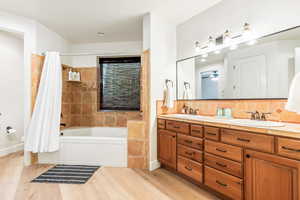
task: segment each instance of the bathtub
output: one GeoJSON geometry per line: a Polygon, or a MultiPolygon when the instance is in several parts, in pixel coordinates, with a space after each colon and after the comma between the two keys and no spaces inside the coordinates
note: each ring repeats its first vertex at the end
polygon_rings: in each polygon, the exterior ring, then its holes
{"type": "Polygon", "coordinates": [[[63,130],[60,139],[60,147],[59,151],[51,153],[41,153],[38,155],[39,163],[48,164],[59,164],[82,165],[96,165],[116,167],[127,167],[127,128],[99,127],[95,127],[91,128],[72,128],[63,130]]]}

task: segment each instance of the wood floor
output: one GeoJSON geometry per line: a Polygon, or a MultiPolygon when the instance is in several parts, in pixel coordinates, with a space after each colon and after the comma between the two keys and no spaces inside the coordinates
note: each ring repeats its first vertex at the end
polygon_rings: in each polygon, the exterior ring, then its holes
{"type": "Polygon", "coordinates": [[[17,153],[4,157],[0,158],[0,199],[3,200],[209,200],[217,198],[179,177],[163,169],[159,169],[153,172],[149,172],[144,170],[138,170],[126,168],[116,168],[104,167],[98,170],[90,180],[86,184],[82,185],[56,184],[34,183],[30,183],[30,180],[47,170],[52,165],[35,165],[28,167],[23,167],[22,161],[23,157],[22,153],[17,153]]]}

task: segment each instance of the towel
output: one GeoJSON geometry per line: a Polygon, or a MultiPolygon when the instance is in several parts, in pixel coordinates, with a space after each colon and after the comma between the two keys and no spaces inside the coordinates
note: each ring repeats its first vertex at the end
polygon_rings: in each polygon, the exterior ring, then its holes
{"type": "Polygon", "coordinates": [[[173,89],[172,84],[171,82],[168,82],[165,87],[164,90],[164,101],[163,105],[168,108],[173,108],[174,106],[174,93],[173,89]]]}
{"type": "Polygon", "coordinates": [[[289,94],[288,101],[285,107],[286,110],[300,114],[300,72],[296,74],[291,84],[289,94]]]}

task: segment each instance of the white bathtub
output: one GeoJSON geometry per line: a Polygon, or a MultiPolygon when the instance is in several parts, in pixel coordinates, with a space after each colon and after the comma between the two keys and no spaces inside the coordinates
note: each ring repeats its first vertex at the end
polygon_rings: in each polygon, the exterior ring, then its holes
{"type": "Polygon", "coordinates": [[[71,164],[88,165],[96,165],[118,167],[127,167],[127,128],[98,127],[93,128],[76,128],[66,129],[62,131],[63,134],[60,138],[60,149],[58,152],[48,153],[39,153],[39,163],[56,164],[71,164]]]}

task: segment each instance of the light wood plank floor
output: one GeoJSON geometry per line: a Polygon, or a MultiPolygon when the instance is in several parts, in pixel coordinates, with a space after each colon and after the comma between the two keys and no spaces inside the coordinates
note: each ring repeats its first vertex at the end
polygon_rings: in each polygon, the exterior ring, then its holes
{"type": "Polygon", "coordinates": [[[29,183],[32,179],[53,166],[50,165],[35,165],[28,167],[23,167],[22,161],[23,157],[22,153],[15,153],[4,157],[0,158],[0,199],[3,200],[211,200],[217,198],[199,188],[183,179],[163,169],[159,169],[153,172],[149,172],[145,170],[132,169],[126,168],[116,168],[104,167],[98,170],[90,180],[86,184],[82,185],[56,184],[34,183],[29,183]]]}

